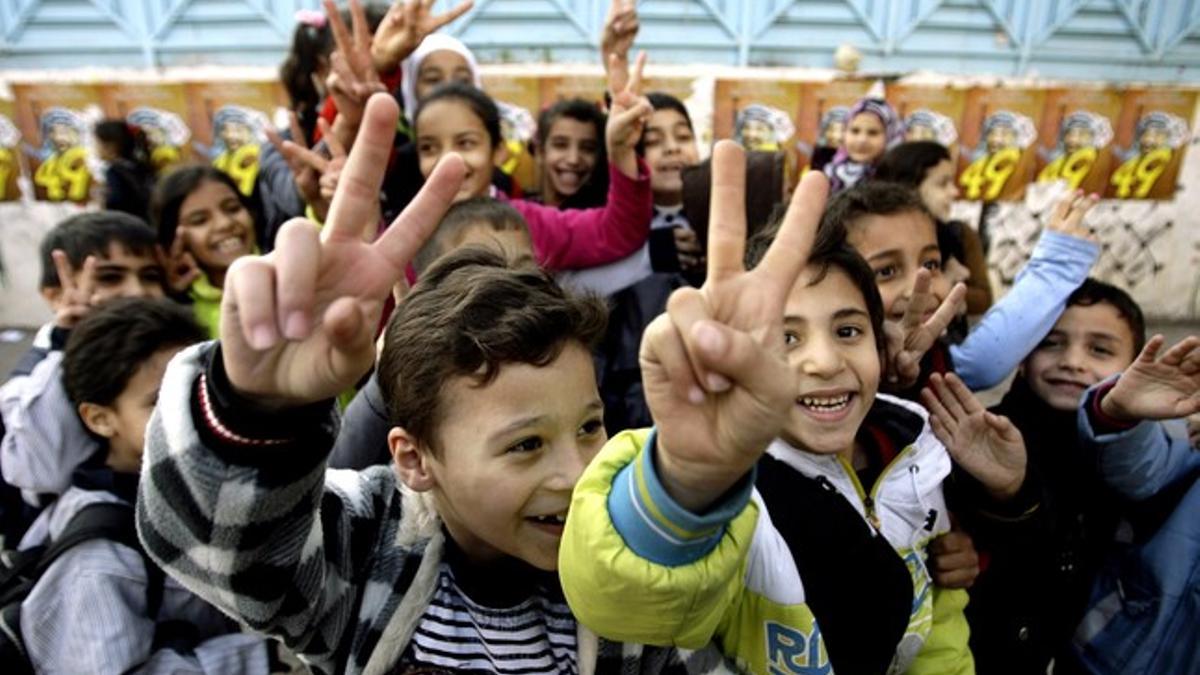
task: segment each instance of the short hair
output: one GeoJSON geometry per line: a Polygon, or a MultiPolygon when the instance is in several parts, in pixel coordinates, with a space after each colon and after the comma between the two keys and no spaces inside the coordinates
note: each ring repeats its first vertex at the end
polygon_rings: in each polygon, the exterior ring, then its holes
{"type": "MultiPolygon", "coordinates": [[[[693,122],[687,109],[683,102],[674,96],[663,92],[648,92],[646,97],[654,111],[665,110],[672,110],[680,114],[684,119],[689,129],[694,132],[693,122]]],[[[644,133],[635,146],[636,152],[639,156],[644,155],[645,151],[644,133]]]]}
{"type": "Polygon", "coordinates": [[[457,101],[467,106],[481,121],[490,138],[493,149],[500,146],[502,142],[499,110],[494,100],[481,90],[469,84],[460,82],[450,82],[438,86],[426,98],[421,101],[413,118],[414,137],[419,136],[421,112],[438,101],[457,101]]]}
{"type": "Polygon", "coordinates": [[[922,214],[928,218],[932,227],[937,222],[924,204],[916,190],[899,184],[880,181],[871,181],[856,185],[849,189],[841,191],[830,199],[822,216],[819,230],[835,230],[827,235],[833,238],[844,237],[852,231],[856,223],[865,216],[886,216],[912,212],[922,214]]]}
{"type": "Polygon", "coordinates": [[[557,119],[565,117],[586,124],[591,124],[595,129],[600,152],[603,152],[607,116],[600,110],[596,104],[581,98],[571,98],[558,101],[543,110],[538,117],[536,136],[538,148],[544,148],[546,144],[550,130],[557,119]]]}
{"type": "Polygon", "coordinates": [[[559,286],[549,274],[532,266],[510,267],[503,257],[480,247],[469,246],[449,254],[430,268],[390,319],[378,368],[379,381],[392,425],[403,426],[416,441],[436,453],[435,433],[445,414],[441,391],[454,377],[470,377],[477,386],[485,386],[495,379],[505,365],[518,363],[542,366],[554,361],[569,342],[591,349],[606,332],[607,306],[596,296],[575,295],[559,286]]]}
{"type": "Polygon", "coordinates": [[[455,204],[448,210],[435,231],[414,258],[413,265],[418,277],[439,258],[453,248],[453,242],[471,227],[484,226],[494,231],[520,231],[528,233],[528,226],[523,216],[511,204],[489,197],[476,197],[455,204]]]}
{"type": "MultiPolygon", "coordinates": [[[[874,335],[877,351],[883,356],[886,352],[886,339],[883,328],[885,316],[883,304],[873,270],[861,255],[845,241],[844,230],[833,228],[819,228],[806,264],[818,270],[811,283],[815,285],[823,280],[831,268],[837,268],[845,273],[862,294],[874,335]]],[[[750,238],[746,246],[745,263],[748,268],[756,267],[762,260],[781,229],[784,211],[782,207],[777,207],[771,221],[750,238]]]]}
{"type": "Polygon", "coordinates": [[[1134,345],[1133,356],[1136,358],[1146,344],[1146,331],[1144,315],[1138,303],[1125,291],[1113,285],[1089,277],[1069,297],[1066,304],[1067,308],[1074,306],[1091,306],[1102,303],[1107,303],[1114,307],[1120,316],[1126,323],[1131,333],[1134,345]]]}
{"type": "Polygon", "coordinates": [[[127,213],[106,210],[78,214],[67,218],[56,225],[43,239],[40,246],[41,271],[40,288],[56,288],[62,286],[52,256],[53,250],[62,250],[74,269],[79,269],[89,256],[107,257],[110,247],[115,244],[122,247],[132,254],[149,257],[155,254],[156,239],[154,231],[141,219],[127,213]]]}
{"type": "Polygon", "coordinates": [[[887,151],[876,165],[872,180],[891,182],[914,188],[919,187],[930,170],[941,162],[951,160],[950,151],[942,144],[932,141],[912,141],[899,144],[887,151]]]}
{"type": "Polygon", "coordinates": [[[63,358],[63,385],[70,400],[76,405],[87,403],[110,405],[120,396],[140,367],[156,353],[167,348],[185,346],[206,340],[208,335],[197,323],[192,312],[188,308],[168,299],[130,298],[116,298],[105,303],[85,317],[70,333],[63,358]]]}
{"type": "Polygon", "coordinates": [[[165,175],[160,179],[152,196],[150,209],[151,219],[157,231],[159,244],[169,249],[173,242],[178,228],[181,208],[188,196],[204,183],[215,182],[223,184],[230,188],[253,218],[255,231],[260,234],[259,242],[262,246],[261,212],[254,200],[242,194],[237,185],[228,175],[212,166],[205,164],[191,164],[182,166],[165,175]]]}

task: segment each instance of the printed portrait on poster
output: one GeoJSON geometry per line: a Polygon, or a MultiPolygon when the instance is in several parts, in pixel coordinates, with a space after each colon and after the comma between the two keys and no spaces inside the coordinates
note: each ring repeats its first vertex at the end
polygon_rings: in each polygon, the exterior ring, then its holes
{"type": "Polygon", "coordinates": [[[979,88],[968,91],[963,120],[959,182],[963,199],[989,201],[1022,199],[1026,185],[1032,181],[1036,161],[1037,121],[1041,117],[1044,101],[1044,91],[994,88],[979,88]]]}
{"type": "Polygon", "coordinates": [[[1106,197],[1119,199],[1170,199],[1175,195],[1180,167],[1192,135],[1188,122],[1195,111],[1197,92],[1163,89],[1131,90],[1126,92],[1116,132],[1114,151],[1118,162],[1108,181],[1106,197]]]}
{"type": "Polygon", "coordinates": [[[11,117],[13,113],[11,101],[0,100],[0,202],[13,201],[20,198],[18,180],[21,173],[20,148],[21,134],[11,117]]]}
{"type": "Polygon", "coordinates": [[[1114,139],[1114,126],[1121,110],[1121,98],[1118,92],[1110,90],[1063,89],[1047,91],[1040,136],[1038,182],[1065,180],[1070,189],[1082,189],[1089,193],[1103,194],[1112,168],[1112,143],[1114,139]]]}
{"type": "Polygon", "coordinates": [[[193,135],[192,146],[198,154],[206,158],[217,168],[231,177],[243,193],[249,195],[253,190],[258,172],[258,161],[262,145],[267,143],[266,130],[271,123],[272,116],[286,103],[281,86],[276,82],[255,82],[251,81],[225,82],[187,82],[186,89],[190,107],[190,125],[193,135]]]}

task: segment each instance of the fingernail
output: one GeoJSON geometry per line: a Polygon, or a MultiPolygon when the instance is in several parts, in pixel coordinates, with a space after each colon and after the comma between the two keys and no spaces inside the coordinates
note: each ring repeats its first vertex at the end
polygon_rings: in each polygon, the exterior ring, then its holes
{"type": "Polygon", "coordinates": [[[695,405],[699,405],[703,403],[705,399],[705,393],[697,386],[692,385],[689,389],[688,394],[688,400],[695,405]]]}
{"type": "Polygon", "coordinates": [[[290,340],[300,340],[307,336],[308,324],[307,318],[303,312],[299,311],[294,311],[289,314],[285,323],[285,336],[290,340]]]}
{"type": "Polygon", "coordinates": [[[703,322],[695,325],[693,329],[693,335],[700,347],[711,355],[719,354],[724,349],[724,338],[720,331],[708,322],[703,322]]]}
{"type": "Polygon", "coordinates": [[[258,350],[264,350],[270,348],[275,343],[275,335],[273,330],[269,326],[261,325],[253,329],[251,335],[251,346],[258,350]]]}
{"type": "Polygon", "coordinates": [[[715,393],[718,393],[726,391],[731,387],[732,383],[725,377],[716,373],[709,373],[706,378],[709,390],[715,393]]]}

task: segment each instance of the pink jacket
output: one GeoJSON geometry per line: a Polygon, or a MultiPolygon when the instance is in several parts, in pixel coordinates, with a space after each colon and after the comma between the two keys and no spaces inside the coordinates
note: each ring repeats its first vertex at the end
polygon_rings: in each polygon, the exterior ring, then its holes
{"type": "MultiPolygon", "coordinates": [[[[526,219],[536,259],[542,267],[553,271],[588,268],[617,261],[638,250],[647,240],[653,213],[653,203],[648,166],[638,160],[638,180],[632,180],[610,163],[610,182],[605,206],[588,209],[560,209],[523,200],[508,201],[526,219]]],[[[508,199],[502,193],[497,198],[508,199]]]]}

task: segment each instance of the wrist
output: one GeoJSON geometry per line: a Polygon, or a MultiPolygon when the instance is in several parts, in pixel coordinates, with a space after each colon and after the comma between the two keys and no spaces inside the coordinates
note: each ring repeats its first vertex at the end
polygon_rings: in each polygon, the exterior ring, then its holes
{"type": "Polygon", "coordinates": [[[747,472],[749,468],[722,467],[707,463],[698,463],[674,458],[663,446],[660,436],[656,443],[654,459],[658,475],[663,487],[671,498],[684,509],[697,514],[702,513],[737,483],[747,472]]]}
{"type": "Polygon", "coordinates": [[[1127,424],[1138,421],[1131,416],[1127,409],[1122,403],[1119,397],[1114,395],[1115,387],[1107,389],[1097,392],[1098,400],[1098,410],[1107,421],[1123,424],[1127,424]]]}

